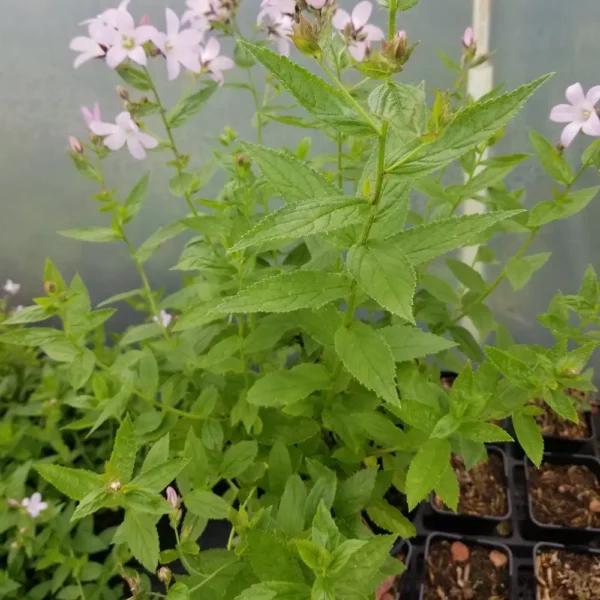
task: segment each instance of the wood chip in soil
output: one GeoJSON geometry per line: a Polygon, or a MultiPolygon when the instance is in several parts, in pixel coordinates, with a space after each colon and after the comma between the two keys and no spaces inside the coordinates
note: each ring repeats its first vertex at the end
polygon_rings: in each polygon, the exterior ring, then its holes
{"type": "Polygon", "coordinates": [[[531,496],[534,516],[540,523],[581,528],[600,528],[600,483],[594,473],[587,467],[583,465],[562,465],[543,463],[539,469],[529,466],[530,487],[529,492],[531,496]]]}
{"type": "Polygon", "coordinates": [[[575,553],[564,550],[542,550],[536,557],[537,568],[538,600],[600,600],[600,556],[582,553],[575,553]]]}
{"type": "Polygon", "coordinates": [[[581,439],[588,438],[591,434],[585,411],[586,407],[589,411],[589,403],[586,393],[576,390],[566,389],[564,393],[575,398],[575,406],[578,414],[579,422],[575,423],[561,417],[555,412],[541,399],[537,399],[532,403],[542,409],[543,413],[535,417],[535,419],[540,428],[543,435],[563,438],[568,439],[581,439]]]}
{"type": "MultiPolygon", "coordinates": [[[[427,571],[424,586],[423,600],[509,600],[509,564],[508,557],[503,551],[472,544],[466,544],[468,551],[468,558],[464,560],[453,560],[452,543],[445,540],[432,543],[426,560],[427,564],[427,571]],[[490,556],[500,565],[496,567],[490,556]],[[506,560],[500,560],[504,556],[506,560]]],[[[463,558],[464,554],[460,552],[455,552],[456,556],[463,558]]],[[[454,542],[464,550],[462,542],[454,542]]]]}
{"type": "MultiPolygon", "coordinates": [[[[504,517],[508,512],[507,485],[502,457],[490,451],[488,460],[475,465],[471,471],[466,471],[463,458],[452,455],[451,463],[458,478],[460,493],[457,513],[478,516],[504,517]]],[[[435,506],[441,510],[450,510],[444,504],[440,497],[436,495],[434,499],[435,506]]]]}

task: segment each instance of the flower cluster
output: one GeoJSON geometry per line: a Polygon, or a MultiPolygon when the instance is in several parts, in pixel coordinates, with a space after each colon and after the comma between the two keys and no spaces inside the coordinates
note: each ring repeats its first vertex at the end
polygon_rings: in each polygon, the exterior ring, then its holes
{"type": "Polygon", "coordinates": [[[356,5],[351,14],[340,8],[334,14],[332,23],[334,27],[340,31],[345,38],[348,50],[354,59],[360,62],[368,55],[371,49],[371,43],[375,41],[380,41],[385,39],[385,33],[378,27],[368,23],[370,17],[372,12],[372,4],[367,0],[363,0],[356,5]]]}

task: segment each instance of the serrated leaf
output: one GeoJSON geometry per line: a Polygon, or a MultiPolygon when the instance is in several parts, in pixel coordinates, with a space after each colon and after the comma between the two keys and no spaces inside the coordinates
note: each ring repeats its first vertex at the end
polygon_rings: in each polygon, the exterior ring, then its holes
{"type": "Polygon", "coordinates": [[[161,335],[161,327],[156,323],[148,323],[129,328],[119,342],[119,345],[124,346],[130,345],[144,340],[153,338],[161,335]]]}
{"type": "Polygon", "coordinates": [[[413,327],[397,325],[392,325],[378,330],[378,333],[384,338],[391,350],[395,361],[398,362],[410,361],[425,356],[443,351],[456,346],[456,343],[438,336],[413,327]]]}
{"type": "Polygon", "coordinates": [[[35,468],[42,477],[62,493],[72,499],[80,501],[89,494],[103,487],[103,480],[101,476],[92,472],[81,469],[74,469],[58,465],[46,464],[38,464],[35,468]]]}
{"type": "Polygon", "coordinates": [[[421,447],[411,462],[406,477],[406,484],[407,498],[409,509],[412,510],[420,501],[424,499],[431,490],[435,488],[448,466],[450,454],[450,445],[447,439],[431,438],[421,447]]]}
{"type": "Polygon", "coordinates": [[[311,588],[306,585],[296,583],[273,581],[255,584],[245,590],[233,600],[311,600],[311,588]]]}
{"type": "Polygon", "coordinates": [[[123,420],[117,432],[113,448],[109,462],[118,475],[121,484],[128,483],[131,479],[134,467],[137,448],[135,433],[131,419],[128,414],[123,420]]]}
{"type": "Polygon", "coordinates": [[[376,502],[372,503],[367,506],[367,513],[371,520],[379,527],[391,533],[398,535],[403,538],[407,539],[416,536],[416,531],[415,526],[396,508],[390,505],[385,500],[381,499],[376,502]]]}
{"type": "Polygon", "coordinates": [[[394,177],[410,180],[423,176],[449,164],[490,137],[499,129],[505,126],[519,110],[538,87],[542,85],[552,75],[546,75],[514,91],[483,102],[476,103],[460,112],[446,128],[442,136],[431,144],[425,144],[420,150],[403,152],[397,157],[389,157],[390,168],[394,177]]]}
{"type": "Polygon", "coordinates": [[[520,412],[512,415],[512,423],[519,443],[531,461],[539,468],[542,460],[544,448],[544,441],[538,426],[532,416],[520,412]]]}
{"type": "Polygon", "coordinates": [[[288,203],[296,203],[310,199],[340,196],[342,192],[328,179],[324,175],[307,164],[299,161],[290,154],[263,147],[245,142],[243,148],[257,165],[263,175],[288,203]]]}
{"type": "Polygon", "coordinates": [[[505,268],[506,275],[510,282],[514,290],[520,289],[528,282],[532,275],[544,265],[551,256],[551,252],[545,252],[524,257],[510,257],[506,263],[505,268]]]}
{"type": "Polygon", "coordinates": [[[486,346],[485,351],[489,359],[498,369],[504,376],[517,386],[525,388],[529,387],[529,379],[531,375],[531,369],[527,364],[514,355],[506,351],[494,347],[486,346]]]}
{"type": "Polygon", "coordinates": [[[137,486],[158,492],[166,488],[179,474],[186,466],[189,462],[189,458],[176,458],[161,463],[148,469],[131,481],[132,486],[137,486]]]}
{"type": "Polygon", "coordinates": [[[389,240],[384,242],[376,241],[370,241],[365,244],[352,246],[349,250],[346,263],[348,270],[356,280],[362,289],[387,310],[414,324],[412,309],[413,298],[416,285],[416,276],[413,266],[404,253],[398,247],[391,244],[389,240]]]}
{"type": "Polygon", "coordinates": [[[174,583],[169,589],[166,596],[166,600],[190,600],[189,587],[182,583],[174,583]]]}
{"type": "Polygon", "coordinates": [[[527,227],[540,227],[553,221],[565,219],[576,214],[585,208],[597,194],[600,189],[600,187],[593,187],[571,192],[565,197],[561,197],[553,201],[544,201],[536,204],[530,212],[527,227]]]}
{"type": "Polygon", "coordinates": [[[78,390],[84,386],[92,375],[96,362],[95,354],[86,348],[82,352],[75,357],[69,366],[67,375],[70,383],[74,390],[78,390]]]}
{"type": "Polygon", "coordinates": [[[125,215],[124,222],[126,223],[133,219],[139,212],[141,208],[148,189],[149,181],[149,173],[146,173],[134,186],[123,204],[123,207],[125,211],[125,215]]]}
{"type": "Polygon", "coordinates": [[[218,88],[217,82],[210,82],[203,88],[198,91],[183,97],[173,108],[167,116],[167,122],[171,128],[176,128],[181,126],[190,118],[200,112],[204,105],[210,98],[218,88]]]}
{"type": "Polygon", "coordinates": [[[225,519],[230,516],[232,509],[230,505],[221,497],[209,491],[195,490],[184,496],[183,501],[188,510],[197,516],[209,519],[225,519]]]}
{"type": "Polygon", "coordinates": [[[454,470],[449,463],[446,469],[436,485],[435,486],[435,493],[441,498],[445,505],[449,507],[452,511],[456,512],[458,508],[459,496],[460,491],[458,481],[454,470]]]}
{"type": "Polygon", "coordinates": [[[434,221],[425,225],[408,229],[388,240],[388,243],[392,243],[405,253],[410,262],[416,265],[429,261],[441,255],[466,245],[477,235],[501,221],[516,216],[524,211],[516,210],[514,211],[501,211],[455,217],[434,221]]]}
{"type": "Polygon", "coordinates": [[[573,180],[574,176],[572,168],[562,153],[544,137],[540,134],[534,131],[530,131],[529,136],[530,142],[540,162],[549,175],[559,183],[566,184],[570,184],[573,180]]]}
{"type": "Polygon", "coordinates": [[[159,558],[159,540],[154,518],[150,515],[131,510],[127,510],[123,524],[124,535],[128,545],[134,557],[149,571],[153,573],[156,569],[159,558]]]}
{"type": "Polygon", "coordinates": [[[222,479],[232,479],[242,474],[253,464],[258,452],[258,446],[256,441],[241,441],[231,446],[226,450],[221,464],[220,471],[222,479]]]}
{"type": "Polygon", "coordinates": [[[544,400],[555,412],[563,418],[571,421],[575,423],[579,422],[578,414],[573,404],[573,400],[567,396],[560,390],[555,390],[547,389],[544,394],[544,400]]]}
{"type": "Polygon", "coordinates": [[[503,429],[495,424],[481,421],[479,422],[463,422],[458,429],[458,433],[470,440],[477,442],[487,443],[502,442],[512,442],[513,438],[503,429]]]}
{"type": "Polygon", "coordinates": [[[479,272],[470,266],[458,260],[452,259],[447,259],[446,263],[454,275],[465,287],[474,292],[481,293],[485,291],[486,287],[485,282],[479,272]]]}
{"type": "Polygon", "coordinates": [[[299,475],[293,474],[288,479],[282,496],[277,514],[277,523],[278,527],[283,533],[289,537],[294,537],[301,533],[304,529],[305,519],[305,506],[307,498],[307,494],[305,485],[299,475]]]}
{"type": "Polygon", "coordinates": [[[70,522],[74,522],[94,513],[104,506],[109,498],[108,493],[101,487],[90,492],[82,499],[71,516],[70,522]]]}
{"type": "Polygon", "coordinates": [[[2,321],[2,325],[10,325],[30,323],[43,321],[51,317],[52,315],[47,313],[46,309],[45,309],[40,306],[27,306],[18,311],[13,313],[10,317],[2,321]]]}
{"type": "Polygon", "coordinates": [[[241,42],[245,50],[249,51],[257,60],[279,80],[282,85],[298,102],[302,106],[316,118],[328,126],[353,135],[376,136],[379,132],[372,122],[367,121],[361,113],[346,95],[287,58],[263,47],[245,42],[241,42]]]}
{"type": "Polygon", "coordinates": [[[346,277],[337,274],[313,271],[295,271],[297,272],[283,274],[263,280],[247,288],[235,296],[226,299],[212,311],[217,314],[266,312],[289,312],[302,308],[318,308],[334,300],[344,297],[349,292],[349,281],[346,277]]]}
{"type": "Polygon", "coordinates": [[[369,503],[375,485],[377,474],[377,469],[361,469],[345,480],[339,485],[334,503],[336,516],[344,516],[359,512],[369,503]]]}
{"type": "Polygon", "coordinates": [[[152,83],[149,77],[146,73],[127,64],[120,64],[116,70],[119,76],[128,84],[138,90],[147,91],[152,89],[152,83]]]}
{"type": "Polygon", "coordinates": [[[424,87],[420,87],[388,81],[374,89],[369,96],[368,102],[371,109],[377,116],[388,121],[394,127],[402,132],[407,132],[417,137],[423,134],[426,126],[426,114],[427,110],[424,87]]]}
{"type": "Polygon", "coordinates": [[[282,539],[263,531],[254,531],[247,532],[247,540],[250,563],[255,574],[260,581],[283,581],[301,583],[305,581],[301,565],[296,555],[282,539]]]}
{"type": "Polygon", "coordinates": [[[368,434],[369,438],[378,444],[389,448],[402,447],[405,443],[405,433],[385,415],[379,412],[362,412],[360,413],[355,413],[357,421],[363,430],[368,434]]]}
{"type": "Polygon", "coordinates": [[[326,389],[331,386],[331,379],[328,371],[324,366],[316,364],[301,364],[290,369],[268,373],[263,377],[257,380],[248,392],[247,401],[251,404],[259,406],[285,406],[301,400],[318,390],[326,389]]]}
{"type": "Polygon", "coordinates": [[[160,228],[136,249],[136,255],[139,261],[143,263],[149,259],[159,247],[171,239],[186,231],[187,229],[186,225],[181,221],[177,221],[166,226],[160,228]]]}
{"type": "Polygon", "coordinates": [[[282,440],[277,440],[273,445],[270,451],[268,462],[268,476],[270,491],[278,496],[283,493],[287,480],[292,474],[292,467],[290,454],[286,446],[282,440]]]}
{"type": "Polygon", "coordinates": [[[168,461],[169,460],[170,442],[170,435],[167,433],[152,445],[145,458],[141,469],[141,473],[144,473],[157,466],[168,461]]]}
{"type": "Polygon", "coordinates": [[[101,227],[85,227],[68,230],[60,231],[59,234],[65,237],[82,241],[91,242],[97,242],[102,243],[116,241],[122,239],[120,233],[111,228],[101,227]]]}
{"type": "Polygon", "coordinates": [[[230,249],[228,253],[239,251],[251,246],[279,239],[294,239],[337,230],[352,224],[363,222],[371,209],[370,205],[364,198],[342,197],[332,197],[318,200],[303,201],[295,204],[289,204],[270,214],[259,222],[253,229],[246,234],[230,249]]]}

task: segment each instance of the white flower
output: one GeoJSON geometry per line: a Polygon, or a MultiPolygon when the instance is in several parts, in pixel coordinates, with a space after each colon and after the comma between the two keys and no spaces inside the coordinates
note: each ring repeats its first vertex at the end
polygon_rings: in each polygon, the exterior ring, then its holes
{"type": "Polygon", "coordinates": [[[171,9],[166,8],[167,33],[157,32],[153,41],[166,57],[169,81],[177,78],[180,72],[180,65],[195,73],[200,73],[201,68],[199,57],[200,45],[203,34],[199,31],[195,29],[189,29],[180,31],[180,21],[176,14],[171,9]]]}
{"type": "Polygon", "coordinates": [[[24,308],[24,306],[22,305],[17,305],[13,310],[14,313],[17,313],[23,310],[24,308]]]}
{"type": "Polygon", "coordinates": [[[10,279],[8,279],[5,283],[3,289],[6,293],[13,296],[17,294],[20,290],[22,286],[18,283],[14,282],[10,279]]]}
{"type": "Polygon", "coordinates": [[[21,506],[26,509],[26,510],[32,518],[37,518],[40,514],[40,513],[48,508],[48,504],[42,501],[42,497],[39,492],[35,492],[30,498],[24,498],[21,503],[21,506]]]}
{"type": "Polygon", "coordinates": [[[173,318],[173,315],[172,315],[165,310],[161,310],[159,315],[160,321],[160,324],[159,321],[159,320],[156,316],[152,318],[155,323],[159,323],[162,327],[166,329],[170,324],[173,318]]]}
{"type": "Polygon", "coordinates": [[[104,48],[90,37],[78,36],[71,41],[69,48],[74,51],[80,53],[76,58],[74,62],[74,68],[77,68],[86,62],[94,58],[104,57],[105,53],[104,48]]]}
{"type": "Polygon", "coordinates": [[[200,55],[200,60],[203,70],[207,70],[213,79],[221,84],[223,83],[223,76],[222,71],[230,69],[234,67],[233,61],[227,57],[219,55],[220,49],[220,44],[216,38],[210,38],[204,46],[201,46],[200,55]]]}
{"type": "Polygon", "coordinates": [[[135,158],[141,160],[146,157],[145,149],[152,149],[158,147],[158,141],[150,135],[140,130],[136,123],[133,120],[129,112],[124,111],[117,116],[115,124],[98,121],[93,121],[90,125],[90,130],[95,134],[101,136],[106,136],[104,140],[104,145],[113,151],[121,148],[126,144],[131,155],[135,158]]]}
{"type": "Polygon", "coordinates": [[[580,82],[567,87],[566,96],[569,104],[561,104],[553,107],[550,115],[550,119],[555,122],[564,123],[569,123],[564,127],[561,137],[561,143],[565,148],[569,146],[581,130],[589,136],[600,136],[600,120],[595,107],[600,98],[600,86],[594,86],[585,94],[580,82]]]}
{"type": "Polygon", "coordinates": [[[280,54],[289,57],[291,40],[288,36],[293,33],[293,20],[291,16],[281,13],[276,13],[265,10],[259,16],[259,22],[267,32],[268,38],[276,43],[280,54]]]}
{"type": "Polygon", "coordinates": [[[338,8],[333,17],[332,24],[335,28],[342,32],[346,39],[348,50],[354,59],[361,62],[370,49],[371,42],[385,39],[385,35],[379,27],[367,23],[372,11],[372,4],[367,0],[363,0],[356,5],[352,11],[352,15],[348,14],[345,10],[338,8]]]}
{"type": "Polygon", "coordinates": [[[145,25],[136,27],[133,16],[124,8],[119,8],[116,13],[115,20],[115,29],[107,28],[104,34],[106,41],[106,45],[110,47],[106,55],[106,62],[109,67],[115,68],[127,58],[143,66],[147,66],[147,57],[144,49],[143,44],[154,38],[158,32],[153,26],[145,25]]]}
{"type": "Polygon", "coordinates": [[[91,39],[100,44],[106,46],[110,45],[110,40],[112,33],[117,27],[117,15],[119,10],[127,11],[130,0],[123,0],[117,8],[111,8],[104,11],[95,18],[85,20],[79,25],[87,25],[89,34],[91,39]]]}
{"type": "Polygon", "coordinates": [[[262,0],[261,5],[261,10],[258,17],[258,22],[262,23],[262,16],[266,14],[277,15],[287,14],[291,16],[295,14],[297,7],[296,0],[262,0]]]}
{"type": "Polygon", "coordinates": [[[188,10],[183,14],[182,19],[183,23],[189,22],[192,26],[203,34],[211,28],[213,23],[218,22],[227,22],[231,16],[232,10],[231,2],[227,3],[222,0],[187,0],[187,4],[188,10]]]}

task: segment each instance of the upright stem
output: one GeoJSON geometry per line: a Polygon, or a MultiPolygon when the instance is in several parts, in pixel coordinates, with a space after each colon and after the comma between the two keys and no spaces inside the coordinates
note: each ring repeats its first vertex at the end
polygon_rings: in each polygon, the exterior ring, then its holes
{"type": "MultiPolygon", "coordinates": [[[[159,112],[174,155],[176,168],[179,176],[181,175],[183,170],[180,164],[180,154],[176,144],[172,129],[168,122],[166,109],[162,101],[158,91],[153,81],[147,68],[144,66],[144,71],[147,77],[157,104],[159,105],[159,112]]],[[[197,210],[192,201],[190,192],[186,191],[184,197],[187,204],[194,216],[199,216],[198,210],[197,210]]]]}
{"type": "Polygon", "coordinates": [[[397,0],[389,0],[388,25],[388,40],[392,40],[394,38],[396,31],[397,2],[397,0]]]}

